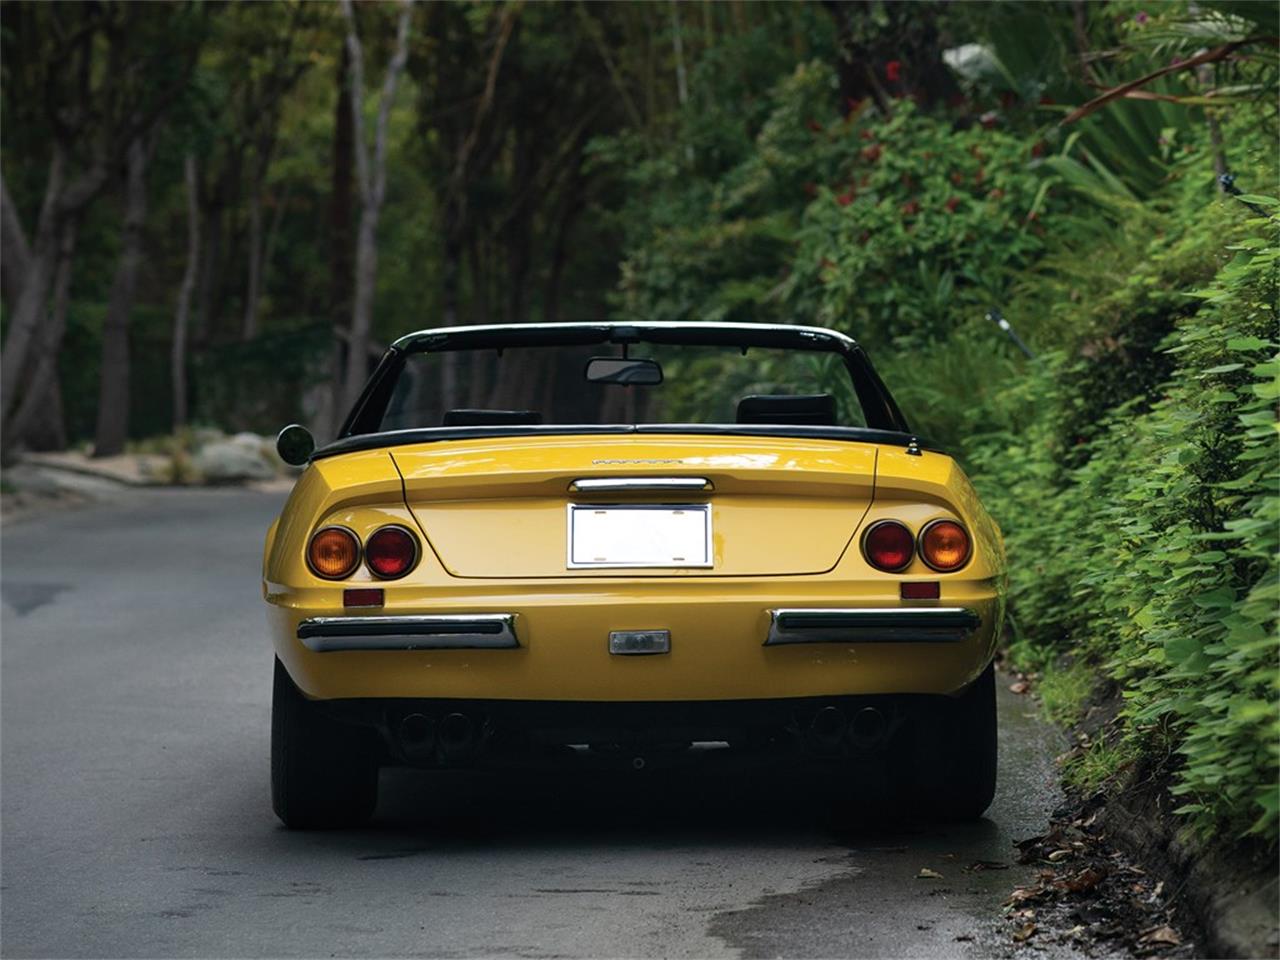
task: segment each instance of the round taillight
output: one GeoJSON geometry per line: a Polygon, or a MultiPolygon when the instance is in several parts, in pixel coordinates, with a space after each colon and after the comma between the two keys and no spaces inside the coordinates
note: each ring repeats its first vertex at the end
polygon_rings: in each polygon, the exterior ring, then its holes
{"type": "Polygon", "coordinates": [[[379,578],[390,579],[402,577],[410,571],[416,562],[418,554],[418,545],[415,537],[407,528],[392,525],[380,528],[369,537],[365,545],[365,561],[371,572],[379,578]]]}
{"type": "Polygon", "coordinates": [[[874,524],[867,530],[863,540],[863,551],[869,563],[878,569],[889,572],[896,572],[904,569],[910,564],[915,548],[915,539],[909,529],[900,522],[893,520],[884,520],[874,524]]]}
{"type": "Polygon", "coordinates": [[[969,559],[971,551],[971,541],[965,529],[959,523],[949,520],[936,520],[926,526],[920,536],[920,555],[928,566],[940,572],[951,572],[964,566],[969,559]]]}
{"type": "Polygon", "coordinates": [[[308,565],[315,574],[326,579],[341,579],[352,573],[358,564],[360,556],[359,542],[352,532],[342,527],[327,527],[315,532],[309,544],[307,554],[308,565]]]}

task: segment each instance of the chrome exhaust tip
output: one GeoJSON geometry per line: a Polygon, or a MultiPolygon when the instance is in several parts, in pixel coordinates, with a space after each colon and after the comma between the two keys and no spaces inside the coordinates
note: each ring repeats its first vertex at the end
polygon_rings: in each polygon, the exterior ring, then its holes
{"type": "Polygon", "coordinates": [[[809,735],[813,742],[824,748],[833,748],[839,746],[843,739],[847,724],[845,714],[840,708],[833,706],[827,706],[820,709],[814,714],[809,727],[809,735]]]}
{"type": "Polygon", "coordinates": [[[474,747],[476,739],[476,727],[471,718],[464,714],[458,713],[451,713],[443,718],[439,726],[439,739],[442,747],[447,754],[454,755],[467,753],[474,747]]]}
{"type": "Polygon", "coordinates": [[[407,757],[419,758],[429,756],[434,750],[436,739],[436,725],[433,719],[421,713],[411,713],[402,718],[398,727],[398,738],[401,749],[407,757]]]}
{"type": "Polygon", "coordinates": [[[853,745],[862,748],[868,748],[876,745],[883,740],[887,730],[887,723],[884,714],[878,709],[874,707],[864,707],[855,714],[848,726],[848,735],[853,745]]]}

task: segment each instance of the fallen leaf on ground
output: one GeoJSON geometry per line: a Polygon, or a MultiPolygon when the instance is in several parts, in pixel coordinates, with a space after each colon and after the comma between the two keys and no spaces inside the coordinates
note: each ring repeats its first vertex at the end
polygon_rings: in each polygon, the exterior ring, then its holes
{"type": "Polygon", "coordinates": [[[1034,900],[1040,898],[1047,891],[1042,887],[1026,887],[1022,888],[1016,888],[1005,902],[1005,906],[1015,906],[1021,903],[1034,900]]]}
{"type": "Polygon", "coordinates": [[[1012,934],[1013,939],[1018,942],[1024,942],[1030,938],[1036,932],[1037,928],[1034,923],[1028,923],[1012,934]]]}
{"type": "Polygon", "coordinates": [[[1093,889],[1104,879],[1106,874],[1101,870],[1091,867],[1087,867],[1072,876],[1059,880],[1059,886],[1072,893],[1080,893],[1093,889]]]}
{"type": "Polygon", "coordinates": [[[1047,859],[1051,862],[1059,862],[1071,856],[1074,852],[1070,849],[1058,849],[1049,853],[1047,859]]]}
{"type": "Polygon", "coordinates": [[[965,869],[965,872],[977,872],[991,870],[1005,870],[1009,868],[1008,864],[1003,862],[986,860],[976,860],[965,869]]]}
{"type": "Polygon", "coordinates": [[[974,938],[970,935],[958,935],[954,937],[954,941],[963,942],[972,942],[974,938]]]}
{"type": "Polygon", "coordinates": [[[917,875],[917,879],[944,879],[942,874],[928,868],[922,868],[917,875]]]}
{"type": "Polygon", "coordinates": [[[1173,946],[1180,945],[1182,941],[1180,935],[1171,927],[1166,925],[1144,934],[1140,939],[1140,943],[1151,944],[1161,944],[1173,946]]]}
{"type": "Polygon", "coordinates": [[[1021,695],[1027,693],[1030,688],[1030,684],[1025,681],[1019,681],[1010,685],[1009,689],[1012,693],[1021,695]]]}

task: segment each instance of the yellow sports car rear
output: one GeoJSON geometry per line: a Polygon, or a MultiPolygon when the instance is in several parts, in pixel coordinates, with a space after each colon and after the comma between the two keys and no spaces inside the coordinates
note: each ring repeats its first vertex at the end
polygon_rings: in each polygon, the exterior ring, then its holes
{"type": "Polygon", "coordinates": [[[277,660],[273,731],[273,795],[277,812],[291,827],[335,826],[360,821],[373,812],[380,765],[444,767],[533,762],[569,752],[583,761],[643,767],[702,742],[745,755],[840,769],[882,760],[903,796],[932,799],[932,813],[977,817],[990,801],[995,779],[992,657],[1003,611],[1004,559],[1000,536],[956,462],[914,435],[857,344],[836,332],[797,326],[602,323],[442,329],[411,335],[390,348],[336,442],[316,451],[297,426],[281,432],[281,456],[307,465],[265,545],[264,590],[277,660]],[[551,410],[451,406],[430,365],[478,356],[487,361],[494,392],[520,395],[505,378],[569,369],[582,383],[576,392],[533,391],[551,410]]]}

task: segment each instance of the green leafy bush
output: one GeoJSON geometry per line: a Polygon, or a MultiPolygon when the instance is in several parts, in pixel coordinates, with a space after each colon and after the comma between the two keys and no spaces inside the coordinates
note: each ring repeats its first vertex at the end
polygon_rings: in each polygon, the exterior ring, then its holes
{"type": "MultiPolygon", "coordinates": [[[[1160,252],[1194,250],[1184,264],[1194,278],[1218,261],[1211,248],[1231,256],[1200,288],[1162,288],[1144,299],[1157,304],[1180,291],[1176,325],[1162,352],[1172,370],[1158,390],[1132,385],[1133,397],[1107,411],[1076,448],[1065,448],[1054,420],[1081,403],[1102,414],[1095,378],[1080,372],[1079,365],[1100,362],[1095,354],[1069,364],[1051,357],[1037,378],[1012,388],[1007,403],[1037,387],[1059,393],[1025,454],[1010,456],[1013,440],[1007,433],[974,439],[977,483],[1004,524],[1012,560],[1013,594],[1024,647],[1070,651],[1099,663],[1124,688],[1126,742],[1135,746],[1175,738],[1179,763],[1174,792],[1185,800],[1179,810],[1204,834],[1226,826],[1277,838],[1280,719],[1277,708],[1277,549],[1280,545],[1280,447],[1276,433],[1278,257],[1274,221],[1249,218],[1235,205],[1202,220],[1169,248],[1161,237],[1133,284],[1167,283],[1170,259],[1160,252]]],[[[1101,303],[1097,313],[1106,317],[1113,305],[1101,303]]]]}

